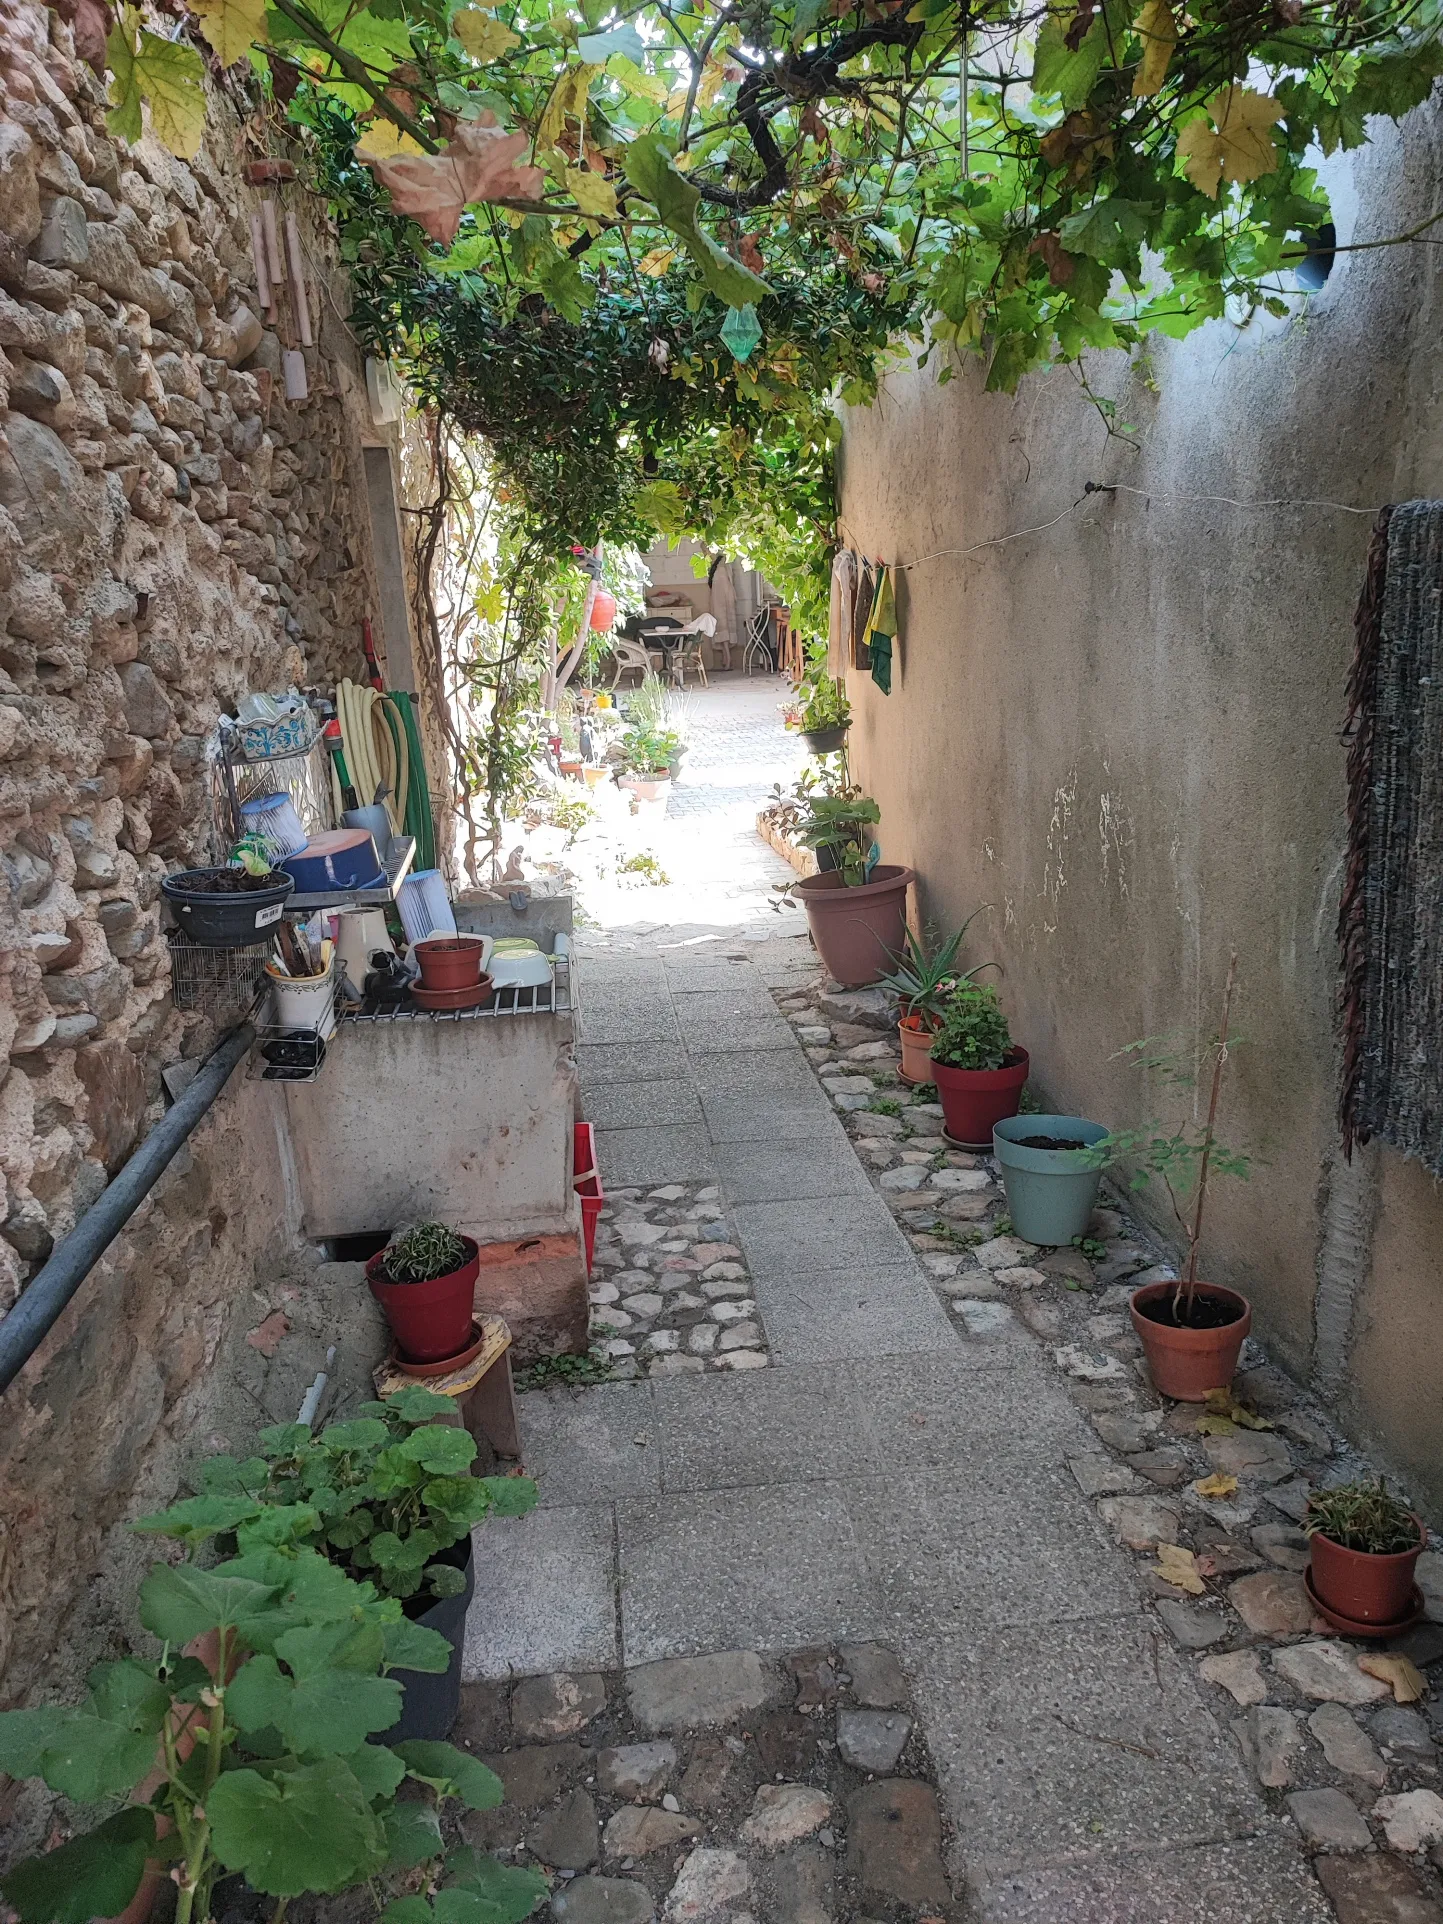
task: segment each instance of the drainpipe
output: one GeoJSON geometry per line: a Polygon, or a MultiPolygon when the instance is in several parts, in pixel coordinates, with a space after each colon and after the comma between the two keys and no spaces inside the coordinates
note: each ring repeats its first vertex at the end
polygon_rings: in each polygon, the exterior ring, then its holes
{"type": "Polygon", "coordinates": [[[254,1027],[247,1022],[229,1033],[205,1062],[183,1093],[156,1125],[97,1200],[57,1246],[0,1324],[0,1392],[6,1389],[39,1346],[92,1269],[130,1219],[200,1121],[210,1109],[254,1041],[254,1027]]]}

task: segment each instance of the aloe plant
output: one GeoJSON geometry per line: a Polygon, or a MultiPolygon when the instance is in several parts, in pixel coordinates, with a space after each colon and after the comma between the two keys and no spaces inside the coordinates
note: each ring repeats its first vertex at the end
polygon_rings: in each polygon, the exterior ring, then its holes
{"type": "Polygon", "coordinates": [[[983,911],[979,907],[954,934],[928,954],[926,946],[910,929],[905,930],[903,949],[892,956],[897,968],[878,977],[879,985],[890,989],[897,995],[904,1015],[920,1015],[936,1026],[951,995],[963,984],[971,983],[982,970],[1001,967],[990,960],[965,971],[957,966],[957,953],[973,920],[983,911]]]}
{"type": "Polygon", "coordinates": [[[476,1445],[468,1432],[453,1425],[453,1401],[414,1385],[314,1434],[303,1423],[275,1426],[259,1433],[257,1455],[244,1460],[222,1455],[203,1460],[192,1473],[197,1494],[135,1523],[135,1529],[193,1545],[218,1536],[233,1537],[242,1551],[266,1544],[313,1548],[354,1579],[370,1581],[388,1599],[433,1601],[464,1590],[464,1572],[444,1557],[489,1515],[519,1516],[534,1507],[537,1487],[529,1478],[472,1476],[476,1445]]]}
{"type": "Polygon", "coordinates": [[[198,1924],[209,1917],[214,1881],[224,1872],[242,1873],[253,1890],[276,1899],[275,1924],[294,1896],[329,1893],[427,1865],[426,1881],[445,1904],[404,1896],[386,1907],[388,1924],[519,1924],[545,1896],[545,1879],[471,1850],[445,1855],[439,1816],[448,1804],[481,1811],[501,1804],[504,1786],[490,1770],[448,1743],[374,1741],[397,1721],[403,1693],[393,1668],[442,1672],[451,1657],[445,1638],[405,1620],[400,1603],[344,1576],[316,1551],[261,1539],[216,1567],[155,1564],[139,1588],[139,1622],[163,1646],[160,1658],[103,1663],[89,1673],[90,1694],[80,1707],[52,1705],[0,1714],[0,1768],[17,1778],[37,1778],[81,1806],[141,1794],[82,1835],[17,1866],[0,1879],[0,1891],[26,1924],[76,1924],[120,1913],[138,1892],[149,1858],[167,1864],[177,1887],[175,1924],[198,1924]],[[214,1652],[210,1664],[179,1653],[199,1639],[214,1652]],[[396,1792],[408,1778],[430,1796],[396,1802],[396,1792]]]}

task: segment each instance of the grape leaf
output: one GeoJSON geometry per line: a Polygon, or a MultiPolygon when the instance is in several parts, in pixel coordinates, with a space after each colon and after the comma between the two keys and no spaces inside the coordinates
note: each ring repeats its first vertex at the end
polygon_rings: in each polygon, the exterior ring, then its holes
{"type": "Polygon", "coordinates": [[[515,165],[530,143],[524,132],[504,133],[499,127],[478,122],[459,122],[447,148],[436,155],[403,154],[390,159],[358,152],[358,158],[371,167],[376,179],[387,188],[396,211],[411,215],[436,242],[448,247],[456,233],[464,207],[474,201],[535,197],[541,190],[543,177],[540,168],[515,165]]]}
{"type": "Polygon", "coordinates": [[[609,219],[615,217],[617,205],[615,189],[605,176],[584,168],[565,168],[563,174],[564,182],[582,212],[594,218],[609,219]]]}
{"type": "Polygon", "coordinates": [[[14,1868],[0,1879],[0,1891],[26,1924],[88,1924],[92,1918],[113,1918],[125,1909],[137,1891],[149,1856],[156,1851],[155,1817],[149,1807],[130,1804],[93,1830],[14,1868]]]}
{"type": "Polygon", "coordinates": [[[1142,57],[1134,78],[1132,91],[1135,98],[1150,97],[1161,90],[1178,37],[1177,25],[1168,0],[1145,0],[1133,29],[1142,43],[1142,57]]]}
{"type": "Polygon", "coordinates": [[[470,56],[480,64],[489,64],[522,43],[520,37],[502,23],[477,7],[471,6],[458,11],[451,23],[451,30],[470,56]]]}
{"type": "Polygon", "coordinates": [[[227,67],[246,57],[254,44],[268,43],[269,35],[266,23],[266,0],[190,0],[199,19],[202,33],[214,50],[222,67],[227,67]]]}
{"type": "Polygon", "coordinates": [[[133,145],[143,134],[142,101],[150,107],[151,125],[157,139],[179,158],[192,159],[199,149],[205,123],[204,66],[200,53],[186,43],[168,40],[140,26],[135,10],[127,7],[106,41],[106,58],[112,74],[110,97],[112,108],[106,120],[111,132],[133,145]]]}
{"type": "Polygon", "coordinates": [[[1074,51],[1067,47],[1063,25],[1057,14],[1050,11],[1038,34],[1034,59],[1033,90],[1040,95],[1057,96],[1068,111],[1083,105],[1096,83],[1108,50],[1108,38],[1105,23],[1101,16],[1096,17],[1079,47],[1074,51]]]}
{"type": "Polygon", "coordinates": [[[701,193],[678,172],[659,135],[647,134],[632,142],[625,151],[625,171],[630,182],[643,196],[654,203],[664,224],[679,238],[711,292],[731,307],[741,307],[761,301],[770,291],[767,283],[728,255],[698,224],[697,215],[701,193]]]}
{"type": "Polygon", "coordinates": [[[580,36],[577,47],[583,61],[596,65],[604,64],[612,55],[624,56],[639,68],[643,62],[645,54],[645,43],[634,25],[628,23],[613,28],[605,32],[580,36]]]}
{"type": "Polygon", "coordinates": [[[1177,151],[1187,178],[1199,191],[1216,200],[1222,182],[1245,183],[1277,170],[1279,153],[1269,130],[1284,114],[1279,101],[1235,84],[1220,91],[1206,104],[1209,121],[1201,118],[1188,122],[1177,139],[1177,151]]]}

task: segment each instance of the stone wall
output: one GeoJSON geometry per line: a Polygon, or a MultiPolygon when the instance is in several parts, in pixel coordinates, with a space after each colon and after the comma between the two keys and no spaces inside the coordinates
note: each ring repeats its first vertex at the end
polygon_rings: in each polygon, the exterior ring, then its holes
{"type": "MultiPolygon", "coordinates": [[[[24,0],[0,0],[0,1007],[0,1311],[9,1306],[51,1248],[102,1190],[163,1106],[160,1068],[210,1047],[210,1023],[174,1010],[157,889],[167,870],[212,859],[203,737],[246,690],[362,675],[359,619],[375,602],[360,443],[370,432],[360,357],[342,321],[346,293],[323,230],[299,187],[250,188],[243,168],[264,152],[261,125],[218,98],[202,154],[183,166],[148,138],[131,151],[105,133],[103,84],[79,58],[61,16],[24,0]],[[305,350],[310,398],[285,400],[278,334],[261,326],[248,223],[264,191],[298,213],[307,254],[317,348],[305,350]]],[[[91,1280],[5,1401],[8,1451],[0,1482],[0,1702],[71,1683],[117,1620],[86,1591],[111,1554],[119,1521],[173,1483],[187,1404],[260,1260],[277,1261],[285,1245],[276,1145],[238,1078],[167,1196],[91,1280]]]]}
{"type": "MultiPolygon", "coordinates": [[[[898,593],[903,629],[891,698],[853,671],[852,770],[880,803],[883,858],[916,866],[918,920],[952,929],[982,904],[966,954],[1003,964],[1000,990],[1044,1101],[1121,1127],[1181,1114],[1175,1094],[1117,1054],[1139,1037],[1215,1033],[1230,948],[1239,950],[1241,982],[1223,1129],[1260,1158],[1251,1181],[1216,1185],[1204,1255],[1205,1273],[1253,1297],[1257,1332],[1292,1370],[1335,1400],[1354,1434],[1401,1470],[1414,1497],[1443,1518],[1443,1202],[1437,1184],[1386,1148],[1343,1161],[1337,1126],[1336,919],[1345,837],[1344,688],[1368,534],[1377,504],[1443,493],[1437,248],[1385,248],[1340,254],[1324,290],[1286,320],[1205,327],[1180,344],[1154,339],[1144,356],[1090,356],[1088,373],[1138,447],[1113,438],[1067,370],[1026,377],[1015,396],[986,393],[975,362],[941,387],[934,367],[889,378],[874,408],[846,416],[841,504],[848,537],[870,554],[911,562],[898,593]]],[[[1434,104],[1395,128],[1374,120],[1371,147],[1326,169],[1344,244],[1401,234],[1434,212],[1443,120],[1434,104]]],[[[1154,1224],[1175,1236],[1165,1199],[1152,1198],[1154,1224]]]]}

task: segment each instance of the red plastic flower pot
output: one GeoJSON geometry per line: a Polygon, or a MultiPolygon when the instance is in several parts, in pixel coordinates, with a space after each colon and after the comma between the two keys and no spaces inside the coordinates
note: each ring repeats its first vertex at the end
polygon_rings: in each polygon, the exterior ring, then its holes
{"type": "Polygon", "coordinates": [[[1229,1387],[1235,1374],[1242,1345],[1251,1325],[1251,1306],[1245,1297],[1222,1286],[1198,1282],[1195,1294],[1221,1311],[1234,1310],[1233,1320],[1210,1327],[1192,1327],[1155,1319],[1157,1310],[1176,1295],[1178,1283],[1166,1281],[1144,1286],[1133,1293],[1130,1302],[1131,1321],[1142,1343],[1153,1385],[1162,1394],[1179,1401],[1204,1402],[1210,1390],[1229,1387]]]}
{"type": "Polygon", "coordinates": [[[595,1157],[593,1124],[581,1121],[573,1124],[573,1163],[574,1177],[573,1186],[581,1201],[586,1261],[589,1279],[593,1269],[597,1224],[606,1200],[595,1157]]]}
{"type": "Polygon", "coordinates": [[[1415,1548],[1394,1553],[1378,1554],[1353,1550],[1316,1531],[1309,1536],[1312,1586],[1319,1602],[1342,1617],[1359,1624],[1395,1625],[1408,1616],[1412,1607],[1416,1563],[1426,1541],[1420,1520],[1413,1518],[1420,1534],[1415,1548]]]}
{"type": "Polygon", "coordinates": [[[909,867],[877,864],[866,883],[848,888],[838,870],[799,879],[794,888],[806,908],[811,935],[824,963],[836,981],[849,988],[873,984],[895,962],[905,937],[907,888],[916,877],[909,867]]]}
{"type": "Polygon", "coordinates": [[[484,946],[481,940],[463,937],[434,937],[415,943],[413,951],[421,972],[422,985],[429,991],[463,990],[477,987],[481,977],[484,946]]]}
{"type": "Polygon", "coordinates": [[[479,1259],[478,1245],[468,1237],[461,1238],[468,1253],[466,1262],[456,1270],[425,1282],[393,1283],[386,1278],[383,1251],[370,1259],[365,1267],[368,1284],[387,1317],[400,1356],[417,1362],[433,1362],[459,1354],[470,1342],[479,1259]]]}
{"type": "Polygon", "coordinates": [[[1031,1063],[1028,1052],[1019,1046],[1011,1049],[1002,1067],[994,1070],[965,1070],[948,1066],[929,1058],[929,1066],[943,1109],[947,1134],[957,1143],[991,1152],[994,1125],[1017,1114],[1031,1063]]]}

